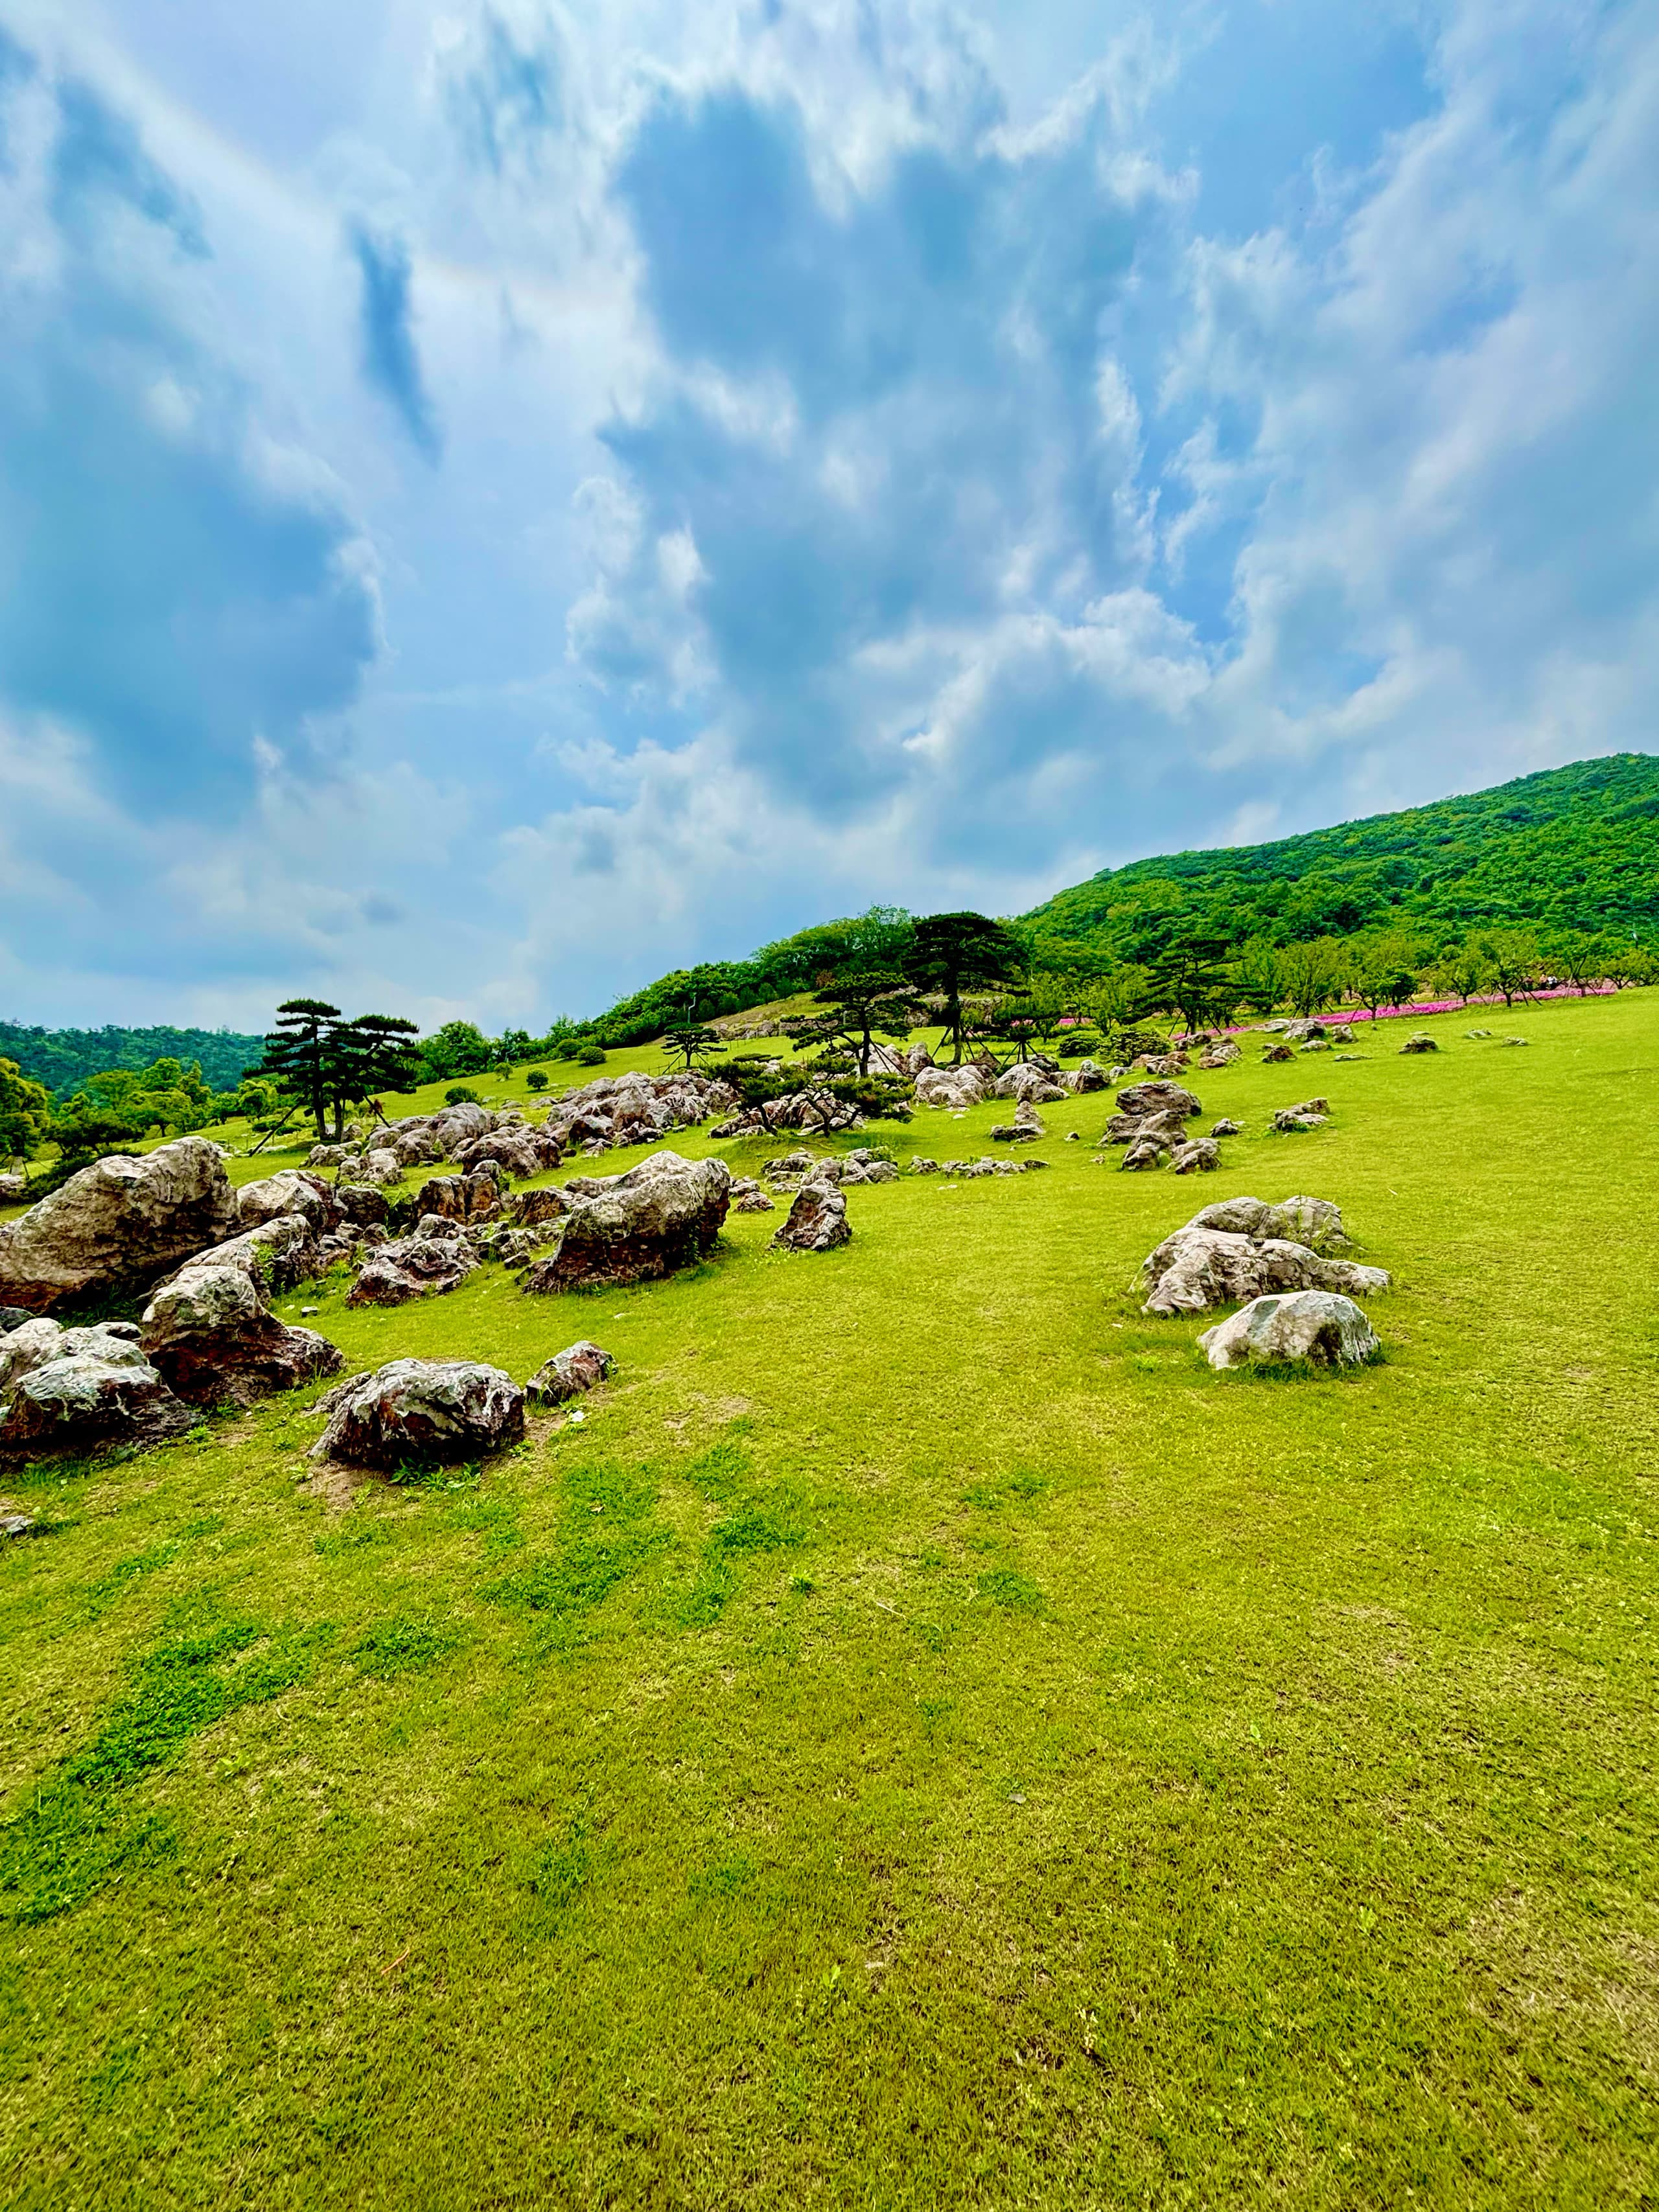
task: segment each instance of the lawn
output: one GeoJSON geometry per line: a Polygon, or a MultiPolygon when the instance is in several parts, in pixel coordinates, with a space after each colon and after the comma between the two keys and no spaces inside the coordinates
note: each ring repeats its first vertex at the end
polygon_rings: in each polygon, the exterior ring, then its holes
{"type": "MultiPolygon", "coordinates": [[[[489,1358],[519,1377],[579,1336],[617,1354],[615,1382],[501,1461],[416,1486],[313,1491],[306,1393],[156,1455],[9,1483],[52,1530],[0,1556],[3,1679],[3,2204],[21,2208],[975,2207],[1652,2206],[1659,2151],[1656,1295],[1645,1213],[1656,1182],[1656,999],[1640,992],[1478,1017],[1528,1050],[1467,1041],[1469,1016],[1429,1020],[1439,1054],[1402,1058],[1403,1022],[1361,1031],[1364,1057],[1191,1077],[1207,1112],[1247,1121],[1214,1176],[1125,1176],[1097,1163],[1106,1096],[1046,1109],[1048,1173],[945,1187],[936,1176],[851,1191],[852,1246],[825,1258],[769,1253],[778,1215],[735,1215],[708,1265],[635,1292],[530,1301],[492,1267],[450,1297],[390,1312],[347,1312],[343,1281],[291,1298],[362,1365],[405,1353],[489,1358]],[[1131,1280],[1149,1246],[1206,1201],[1233,1193],[1332,1197],[1396,1291],[1373,1304],[1388,1361],[1340,1381],[1212,1376],[1189,1322],[1143,1320],[1131,1280]],[[1335,1107],[1328,1131],[1267,1137],[1267,1110],[1322,1091],[1335,1107]]],[[[1002,1107],[917,1115],[895,1151],[977,1155],[1002,1107]]],[[[777,1145],[672,1139],[750,1170],[777,1145]]]]}

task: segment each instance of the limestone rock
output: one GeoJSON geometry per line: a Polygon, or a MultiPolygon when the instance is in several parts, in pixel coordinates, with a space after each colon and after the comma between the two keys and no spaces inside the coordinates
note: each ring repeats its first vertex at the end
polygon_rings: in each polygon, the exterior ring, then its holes
{"type": "Polygon", "coordinates": [[[412,1236],[386,1243],[369,1254],[346,1300],[348,1306],[393,1305],[453,1291],[481,1264],[460,1224],[443,1217],[425,1216],[412,1236]]]}
{"type": "Polygon", "coordinates": [[[28,1179],[26,1173],[0,1172],[0,1206],[8,1206],[21,1202],[27,1194],[28,1179]]]}
{"type": "Polygon", "coordinates": [[[1212,1138],[1218,1139],[1243,1134],[1243,1125],[1232,1119],[1223,1117],[1213,1123],[1210,1133],[1212,1138]]]}
{"type": "Polygon", "coordinates": [[[303,1214],[295,1213],[279,1216],[192,1256],[185,1263],[189,1269],[231,1265],[251,1275],[265,1300],[324,1273],[326,1263],[323,1246],[303,1214]]]}
{"type": "Polygon", "coordinates": [[[1219,1147],[1212,1138],[1200,1138],[1188,1140],[1173,1149],[1170,1164],[1176,1175],[1217,1170],[1220,1164],[1219,1147]]]}
{"type": "Polygon", "coordinates": [[[1164,1240],[1143,1262],[1143,1278],[1151,1292],[1142,1310],[1160,1316],[1202,1311],[1218,1304],[1246,1301],[1273,1292],[1316,1287],[1358,1296],[1389,1288],[1391,1279],[1384,1271],[1320,1256],[1304,1246],[1280,1239],[1259,1240],[1217,1230],[1184,1227],[1164,1240]]]}
{"type": "Polygon", "coordinates": [[[48,1317],[30,1317],[0,1340],[0,1400],[29,1372],[56,1359],[73,1358],[96,1359],[106,1364],[140,1366],[147,1364],[138,1342],[138,1326],[129,1322],[108,1322],[68,1329],[48,1317]]]}
{"type": "Polygon", "coordinates": [[[360,1224],[380,1224],[386,1219],[389,1209],[384,1189],[380,1186],[365,1182],[342,1182],[336,1187],[335,1196],[343,1220],[360,1224]]]}
{"type": "Polygon", "coordinates": [[[526,1278],[526,1291],[539,1294],[600,1284],[625,1284],[663,1276],[702,1258],[713,1248],[727,1214],[732,1177],[725,1162],[710,1158],[691,1163],[669,1150],[653,1155],[617,1177],[574,1179],[567,1188],[570,1209],[556,1227],[556,1240],[526,1278]]]}
{"type": "Polygon", "coordinates": [[[915,1156],[909,1163],[909,1172],[913,1175],[927,1175],[938,1173],[939,1170],[939,1163],[935,1159],[924,1156],[915,1156]]]}
{"type": "Polygon", "coordinates": [[[1505,1036],[1500,1041],[1502,1047],[1516,1048],[1526,1048],[1529,1042],[1527,1038],[1517,1036],[1505,1036]]]}
{"type": "Polygon", "coordinates": [[[236,1227],[236,1203],[218,1146],[199,1137],[189,1135],[139,1158],[113,1155],[79,1171],[14,1222],[0,1225],[0,1299],[41,1313],[88,1292],[149,1282],[189,1255],[224,1238],[236,1227]]]}
{"type": "Polygon", "coordinates": [[[502,1370],[481,1363],[406,1358],[392,1362],[371,1375],[350,1378],[320,1401],[329,1420],[310,1456],[388,1471],[400,1466],[469,1459],[512,1445],[523,1439],[525,1394],[502,1370]]]}
{"type": "Polygon", "coordinates": [[[970,1062],[956,1068],[933,1066],[921,1070],[915,1078],[915,1096],[918,1103],[931,1107],[963,1109],[980,1103],[990,1095],[991,1081],[981,1068],[970,1062]]]}
{"type": "Polygon", "coordinates": [[[1291,1061],[1295,1056],[1292,1048],[1281,1042],[1275,1042],[1262,1053],[1262,1064],[1275,1064],[1291,1061]]]}
{"type": "Polygon", "coordinates": [[[1241,1048],[1232,1039],[1222,1038],[1212,1041],[1206,1047],[1198,1063],[1200,1071],[1210,1072],[1229,1066],[1241,1058],[1241,1048]]]}
{"type": "Polygon", "coordinates": [[[1127,1147],[1120,1165],[1124,1171],[1145,1171],[1161,1168],[1176,1149],[1171,1140],[1161,1132],[1154,1132],[1138,1138],[1127,1147]]]}
{"type": "Polygon", "coordinates": [[[1365,1364],[1378,1356],[1381,1343],[1368,1317],[1349,1297],[1327,1290],[1309,1289],[1257,1297],[1233,1316],[1201,1334],[1198,1340],[1212,1369],[1224,1370],[1244,1364],[1310,1364],[1328,1366],[1365,1364]]]}
{"type": "Polygon", "coordinates": [[[491,1218],[501,1210],[504,1177],[501,1170],[492,1161],[477,1165],[462,1176],[428,1178],[420,1191],[420,1201],[423,1212],[464,1224],[491,1218]]]}
{"type": "Polygon", "coordinates": [[[771,1240],[774,1248],[804,1252],[825,1252],[848,1243],[851,1236],[845,1199],[839,1189],[825,1182],[813,1181],[805,1183],[796,1195],[788,1216],[771,1240]]]}
{"type": "MultiPolygon", "coordinates": [[[[58,1348],[58,1355],[31,1367],[0,1390],[0,1456],[32,1459],[50,1452],[120,1443],[152,1446],[202,1425],[201,1412],[178,1399],[131,1340],[123,1337],[100,1350],[58,1348]]],[[[106,1334],[106,1331],[63,1331],[65,1343],[106,1334]]]]}
{"type": "Polygon", "coordinates": [[[327,1182],[319,1175],[299,1170],[284,1170],[263,1179],[243,1185],[236,1194],[237,1220],[242,1229],[252,1229],[286,1214],[301,1214],[319,1235],[333,1225],[335,1204],[327,1182]]]}
{"type": "Polygon", "coordinates": [[[508,1219],[523,1227],[528,1228],[546,1225],[563,1217],[569,1211],[570,1200],[563,1191],[554,1186],[542,1186],[513,1194],[504,1201],[503,1211],[508,1219]]]}
{"type": "Polygon", "coordinates": [[[581,1340],[549,1358],[526,1384],[526,1395],[534,1404],[559,1405],[585,1393],[609,1377],[617,1364],[612,1356],[592,1341],[581,1340]]]}
{"type": "Polygon", "coordinates": [[[1401,1054],[1414,1054],[1437,1052],[1439,1048],[1437,1042],[1434,1037],[1425,1033],[1412,1034],[1399,1048],[1401,1054]]]}
{"type": "Polygon", "coordinates": [[[742,1212],[758,1212],[775,1210],[775,1200],[763,1191],[757,1188],[744,1193],[733,1201],[733,1210],[742,1212]]]}
{"type": "Polygon", "coordinates": [[[526,1179],[560,1166],[563,1154],[559,1140],[545,1128],[536,1129],[516,1124],[467,1142],[456,1155],[459,1164],[469,1170],[485,1164],[495,1164],[513,1178],[526,1179]]]}
{"type": "Polygon", "coordinates": [[[289,1328],[270,1314],[255,1278],[233,1264],[187,1267],[154,1296],[143,1316],[141,1339],[144,1353],[177,1396],[193,1404],[248,1406],[273,1392],[291,1389],[339,1370],[343,1358],[336,1346],[313,1330],[289,1328]]]}
{"type": "Polygon", "coordinates": [[[1175,1081],[1155,1080],[1127,1086],[1119,1091],[1116,1103],[1118,1113],[1141,1119],[1152,1115],[1175,1115],[1182,1121],[1202,1114],[1202,1107],[1195,1096],[1175,1081]]]}
{"type": "Polygon", "coordinates": [[[1340,1209],[1334,1203],[1306,1195],[1295,1195],[1273,1205],[1249,1195],[1240,1195],[1204,1207],[1184,1225],[1188,1228],[1218,1230],[1257,1239],[1278,1239],[1297,1243],[1321,1254],[1337,1254],[1350,1249],[1351,1240],[1346,1236],[1340,1209]]]}

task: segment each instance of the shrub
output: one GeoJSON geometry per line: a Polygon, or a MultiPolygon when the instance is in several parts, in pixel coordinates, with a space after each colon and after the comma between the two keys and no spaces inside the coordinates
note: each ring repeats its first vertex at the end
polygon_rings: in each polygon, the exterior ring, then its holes
{"type": "Polygon", "coordinates": [[[605,1049],[596,1042],[582,1045],[575,1055],[578,1065],[586,1066],[597,1066],[605,1062],[606,1056],[605,1049]]]}
{"type": "Polygon", "coordinates": [[[1062,1059],[1077,1059],[1092,1055],[1100,1045],[1099,1036],[1089,1032],[1068,1031],[1058,1042],[1056,1048],[1057,1056],[1062,1059]]]}
{"type": "Polygon", "coordinates": [[[538,1093],[548,1088],[549,1079],[545,1072],[538,1068],[529,1071],[526,1079],[527,1088],[533,1093],[538,1093]]]}
{"type": "Polygon", "coordinates": [[[468,1085],[454,1085],[446,1091],[443,1101],[447,1107],[469,1103],[481,1103],[478,1092],[468,1085]]]}

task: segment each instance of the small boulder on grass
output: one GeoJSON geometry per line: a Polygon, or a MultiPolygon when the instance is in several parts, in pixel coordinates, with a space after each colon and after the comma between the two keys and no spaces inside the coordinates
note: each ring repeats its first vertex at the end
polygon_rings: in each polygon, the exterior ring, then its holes
{"type": "Polygon", "coordinates": [[[847,1217],[847,1201],[839,1188],[828,1182],[807,1181],[796,1194],[788,1217],[770,1241],[775,1249],[806,1252],[827,1252],[849,1242],[852,1232],[847,1217]]]}
{"type": "Polygon", "coordinates": [[[389,1471],[404,1464],[469,1460],[523,1441],[525,1393],[501,1370],[480,1362],[404,1359],[392,1361],[372,1374],[353,1377],[325,1395],[314,1410],[328,1414],[328,1424],[309,1456],[389,1471]]]}
{"type": "Polygon", "coordinates": [[[1221,1370],[1244,1365],[1302,1365],[1330,1367],[1365,1364],[1377,1357],[1382,1346],[1370,1320],[1353,1300],[1331,1291],[1311,1288],[1258,1297],[1224,1321],[1201,1334],[1198,1340],[1212,1368],[1221,1370]]]}
{"type": "Polygon", "coordinates": [[[1425,1033],[1415,1033],[1406,1040],[1400,1048],[1401,1054],[1414,1054],[1437,1052],[1439,1048],[1437,1040],[1425,1033]]]}
{"type": "Polygon", "coordinates": [[[526,1395],[532,1403],[556,1407],[586,1392],[610,1376],[616,1364],[613,1356],[590,1340],[580,1340],[550,1358],[528,1381],[526,1395]]]}
{"type": "Polygon", "coordinates": [[[1219,1146],[1213,1138],[1200,1138],[1189,1140],[1175,1148],[1170,1158],[1174,1172],[1178,1175],[1216,1171],[1220,1166],[1219,1146]]]}

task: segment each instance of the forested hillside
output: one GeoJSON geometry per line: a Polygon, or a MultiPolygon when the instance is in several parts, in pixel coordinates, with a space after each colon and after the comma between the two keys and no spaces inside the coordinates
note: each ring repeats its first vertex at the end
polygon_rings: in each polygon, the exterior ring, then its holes
{"type": "Polygon", "coordinates": [[[1198,935],[1292,942],[1401,924],[1448,944],[1482,927],[1526,923],[1548,929],[1632,932],[1646,941],[1659,927],[1659,757],[1618,754],[1527,776],[1493,789],[1267,843],[1161,856],[1133,862],[1058,893],[1023,919],[1035,938],[1146,961],[1175,938],[1198,935]]]}
{"type": "Polygon", "coordinates": [[[234,1091],[246,1070],[259,1062],[264,1052],[263,1038],[229,1032],[164,1026],[135,1029],[110,1024],[96,1030],[55,1030],[0,1022],[0,1058],[13,1060],[23,1074],[63,1096],[94,1075],[117,1069],[145,1070],[164,1057],[199,1064],[207,1084],[216,1091],[234,1091]]]}

